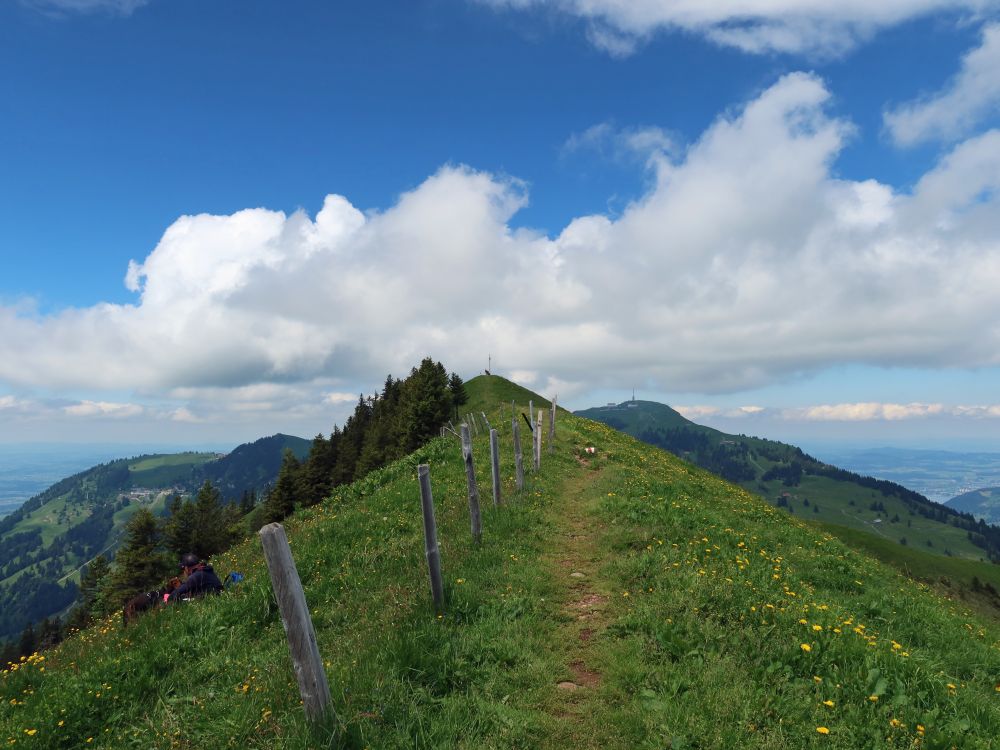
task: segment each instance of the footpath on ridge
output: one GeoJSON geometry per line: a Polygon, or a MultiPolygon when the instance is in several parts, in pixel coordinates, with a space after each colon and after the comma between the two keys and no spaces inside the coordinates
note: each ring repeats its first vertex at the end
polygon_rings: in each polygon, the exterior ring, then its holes
{"type": "Polygon", "coordinates": [[[605,696],[601,689],[604,664],[599,645],[609,623],[608,605],[612,592],[610,584],[602,575],[603,558],[598,543],[606,529],[596,513],[602,471],[591,469],[588,461],[580,457],[581,471],[569,476],[556,493],[556,500],[550,510],[550,519],[553,525],[552,546],[540,561],[550,574],[558,592],[559,622],[556,632],[565,672],[556,677],[557,699],[551,709],[556,728],[552,739],[558,747],[603,748],[615,746],[614,736],[605,736],[608,728],[595,725],[593,717],[606,713],[605,696]]]}

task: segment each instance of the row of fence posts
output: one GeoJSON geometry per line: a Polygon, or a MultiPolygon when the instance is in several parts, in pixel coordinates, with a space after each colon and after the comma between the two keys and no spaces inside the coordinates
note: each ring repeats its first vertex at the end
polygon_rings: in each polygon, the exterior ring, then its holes
{"type": "MultiPolygon", "coordinates": [[[[314,724],[335,716],[329,686],[303,589],[283,526],[272,522],[260,529],[259,533],[275,596],[288,642],[294,670],[307,720],[314,724]]],[[[442,614],[445,606],[444,593],[429,466],[421,463],[417,470],[421,499],[426,556],[434,605],[437,612],[442,614]]],[[[460,437],[466,473],[472,537],[477,545],[482,539],[480,496],[474,468],[472,437],[480,435],[476,414],[468,413],[457,434],[452,426],[442,428],[460,437]]],[[[491,427],[485,412],[479,412],[489,434],[493,501],[495,507],[502,503],[498,431],[491,427]]],[[[518,416],[522,415],[511,401],[511,421],[515,468],[515,485],[518,492],[524,489],[524,468],[518,416]]],[[[526,420],[532,433],[532,451],[534,471],[540,471],[544,411],[539,409],[537,422],[533,402],[529,402],[529,416],[526,420]]],[[[554,397],[549,412],[548,430],[549,452],[554,452],[555,424],[557,403],[554,397]]]]}

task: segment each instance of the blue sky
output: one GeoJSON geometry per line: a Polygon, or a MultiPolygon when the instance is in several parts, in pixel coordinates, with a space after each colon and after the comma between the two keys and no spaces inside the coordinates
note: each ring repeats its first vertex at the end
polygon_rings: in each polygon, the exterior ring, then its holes
{"type": "Polygon", "coordinates": [[[430,354],[467,378],[487,365],[578,408],[636,395],[682,407],[699,421],[771,437],[946,445],[970,440],[1000,448],[1000,303],[1000,210],[1000,3],[987,0],[775,3],[656,0],[419,0],[363,3],[98,0],[6,0],[0,14],[0,440],[243,440],[278,431],[309,435],[342,421],[355,398],[430,354]]]}

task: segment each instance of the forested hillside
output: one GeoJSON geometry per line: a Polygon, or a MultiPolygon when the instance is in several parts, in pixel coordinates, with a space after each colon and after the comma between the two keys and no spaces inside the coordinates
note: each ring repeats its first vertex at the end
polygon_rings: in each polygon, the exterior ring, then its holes
{"type": "Polygon", "coordinates": [[[18,636],[26,626],[60,614],[77,600],[81,569],[100,553],[111,559],[124,534],[127,521],[143,508],[158,516],[165,514],[170,497],[193,497],[206,480],[218,483],[224,501],[238,502],[245,493],[262,494],[274,483],[285,449],[305,457],[310,442],[286,435],[274,435],[237,448],[229,454],[189,453],[145,455],[108,462],[61,480],[0,521],[0,642],[18,636]]]}

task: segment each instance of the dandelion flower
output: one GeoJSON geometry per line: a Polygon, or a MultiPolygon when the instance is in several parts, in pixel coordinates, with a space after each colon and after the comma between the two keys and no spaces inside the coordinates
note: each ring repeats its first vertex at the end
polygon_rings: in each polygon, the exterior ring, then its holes
{"type": "Polygon", "coordinates": [[[811,648],[810,644],[806,643],[803,643],[799,645],[803,652],[810,652],[811,648]]]}
{"type": "Polygon", "coordinates": [[[827,735],[831,732],[830,731],[827,727],[823,726],[818,726],[816,729],[817,732],[823,735],[827,735]]]}
{"type": "Polygon", "coordinates": [[[823,700],[823,705],[827,706],[828,707],[834,707],[835,703],[833,700],[823,700]]]}

